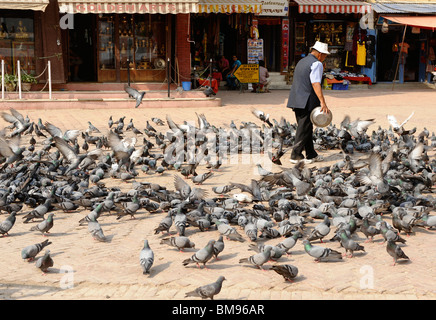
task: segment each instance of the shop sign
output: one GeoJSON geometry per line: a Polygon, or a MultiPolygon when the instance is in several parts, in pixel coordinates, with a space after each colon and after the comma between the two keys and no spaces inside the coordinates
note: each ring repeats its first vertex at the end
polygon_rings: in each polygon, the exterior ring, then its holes
{"type": "Polygon", "coordinates": [[[262,5],[262,10],[259,16],[288,16],[289,9],[288,2],[287,0],[263,0],[261,1],[262,5]]]}
{"type": "Polygon", "coordinates": [[[240,83],[258,83],[259,81],[259,65],[257,64],[243,64],[239,66],[239,68],[234,72],[234,76],[238,79],[240,83]]]}
{"type": "Polygon", "coordinates": [[[181,10],[173,3],[74,3],[60,6],[60,12],[73,13],[176,13],[181,10]]]}

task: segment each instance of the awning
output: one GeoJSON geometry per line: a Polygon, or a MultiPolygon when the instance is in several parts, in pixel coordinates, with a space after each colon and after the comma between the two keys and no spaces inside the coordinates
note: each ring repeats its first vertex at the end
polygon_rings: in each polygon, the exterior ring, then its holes
{"type": "Polygon", "coordinates": [[[234,1],[230,0],[220,0],[216,1],[212,0],[199,0],[198,11],[200,13],[261,13],[262,9],[262,4],[260,0],[238,0],[234,1]]]}
{"type": "Polygon", "coordinates": [[[378,2],[372,4],[373,10],[378,13],[436,13],[436,3],[417,4],[411,3],[387,3],[383,2],[383,3],[378,2]]]}
{"type": "Polygon", "coordinates": [[[384,18],[393,22],[414,27],[417,27],[427,29],[436,29],[436,15],[432,16],[381,16],[384,18]]]}
{"type": "Polygon", "coordinates": [[[49,0],[21,0],[17,1],[13,0],[1,0],[0,3],[0,9],[21,10],[45,11],[46,8],[49,3],[49,0]]]}
{"type": "Polygon", "coordinates": [[[371,11],[371,4],[361,1],[345,0],[294,0],[299,6],[299,13],[361,13],[363,14],[371,11]]]}
{"type": "Polygon", "coordinates": [[[198,0],[186,0],[172,1],[162,0],[158,1],[136,0],[115,0],[111,1],[105,0],[58,0],[60,12],[75,13],[132,13],[169,14],[190,13],[194,13],[198,11],[198,0]]]}

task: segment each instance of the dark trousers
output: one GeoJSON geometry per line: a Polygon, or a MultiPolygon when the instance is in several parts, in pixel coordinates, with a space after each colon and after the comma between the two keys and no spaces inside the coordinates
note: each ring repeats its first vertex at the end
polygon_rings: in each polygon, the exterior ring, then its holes
{"type": "Polygon", "coordinates": [[[310,119],[310,114],[313,109],[309,100],[305,109],[300,109],[294,108],[297,124],[294,147],[291,154],[291,159],[298,160],[304,159],[303,153],[301,152],[305,151],[306,157],[307,159],[311,159],[317,157],[318,155],[314,148],[313,139],[313,125],[310,119]]]}

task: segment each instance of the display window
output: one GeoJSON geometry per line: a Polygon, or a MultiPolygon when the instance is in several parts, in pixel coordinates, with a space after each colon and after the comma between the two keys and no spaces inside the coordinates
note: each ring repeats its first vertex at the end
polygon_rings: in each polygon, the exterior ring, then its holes
{"type": "Polygon", "coordinates": [[[115,14],[113,15],[100,15],[98,20],[99,32],[99,38],[98,42],[99,50],[98,58],[99,74],[99,81],[104,81],[115,80],[117,67],[120,72],[121,81],[125,81],[129,70],[132,80],[141,81],[158,80],[165,77],[166,37],[166,21],[164,16],[153,14],[115,14]]]}
{"type": "Polygon", "coordinates": [[[19,59],[21,69],[25,71],[26,73],[34,75],[35,73],[35,57],[34,24],[33,13],[31,12],[22,11],[0,10],[0,59],[5,61],[5,72],[11,74],[17,74],[17,62],[19,59]]]}

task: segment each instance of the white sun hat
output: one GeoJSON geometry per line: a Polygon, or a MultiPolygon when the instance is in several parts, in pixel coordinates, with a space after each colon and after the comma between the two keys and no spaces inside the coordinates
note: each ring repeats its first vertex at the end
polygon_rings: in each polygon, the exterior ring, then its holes
{"type": "Polygon", "coordinates": [[[328,45],[327,43],[323,43],[319,41],[315,41],[317,42],[310,48],[313,49],[314,49],[321,53],[326,54],[330,54],[330,52],[328,50],[328,45]]]}

